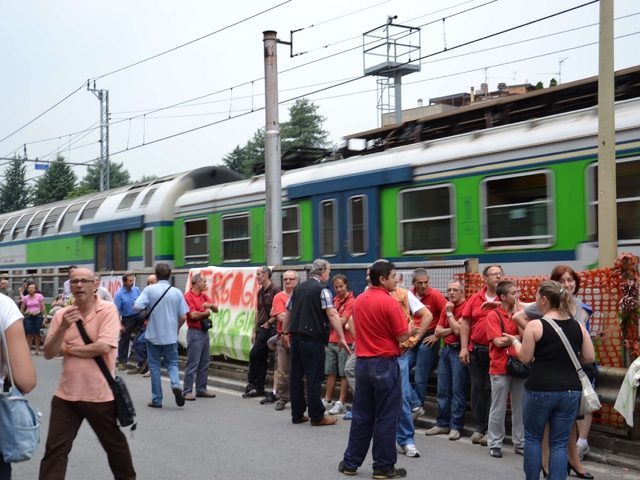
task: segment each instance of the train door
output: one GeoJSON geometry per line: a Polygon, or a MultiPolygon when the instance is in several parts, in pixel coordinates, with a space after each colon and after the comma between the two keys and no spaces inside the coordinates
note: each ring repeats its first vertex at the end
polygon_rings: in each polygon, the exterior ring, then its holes
{"type": "Polygon", "coordinates": [[[378,258],[379,246],[379,224],[378,220],[379,204],[379,190],[376,186],[317,195],[312,198],[312,204],[314,212],[314,243],[315,257],[325,259],[332,263],[371,263],[378,258]]]}

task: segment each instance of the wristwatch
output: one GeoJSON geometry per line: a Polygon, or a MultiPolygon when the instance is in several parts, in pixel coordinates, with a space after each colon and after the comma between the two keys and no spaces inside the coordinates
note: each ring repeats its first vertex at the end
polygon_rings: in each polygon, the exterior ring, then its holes
{"type": "Polygon", "coordinates": [[[446,315],[448,317],[452,317],[454,316],[452,312],[447,312],[446,315]]]}

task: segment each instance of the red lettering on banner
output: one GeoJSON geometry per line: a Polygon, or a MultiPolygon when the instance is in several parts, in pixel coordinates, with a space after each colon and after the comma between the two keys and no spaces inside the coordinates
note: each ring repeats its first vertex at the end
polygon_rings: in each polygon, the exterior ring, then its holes
{"type": "Polygon", "coordinates": [[[229,300],[230,296],[230,290],[229,286],[233,277],[233,273],[229,272],[230,273],[225,274],[222,280],[221,285],[221,291],[222,289],[220,301],[223,305],[230,301],[229,300]]]}
{"type": "Polygon", "coordinates": [[[243,293],[243,286],[244,288],[243,280],[243,276],[242,272],[236,272],[233,280],[230,299],[230,302],[232,306],[236,307],[240,305],[240,301],[243,293]]]}
{"type": "Polygon", "coordinates": [[[254,274],[249,274],[245,279],[242,289],[243,293],[242,303],[244,307],[257,308],[257,292],[260,287],[256,281],[255,283],[255,278],[254,274]]]}

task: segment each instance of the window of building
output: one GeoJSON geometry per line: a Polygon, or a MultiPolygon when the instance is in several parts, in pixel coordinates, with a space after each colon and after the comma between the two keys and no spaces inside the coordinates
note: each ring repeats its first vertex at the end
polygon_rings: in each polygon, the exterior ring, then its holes
{"type": "Polygon", "coordinates": [[[319,203],[320,235],[320,254],[324,257],[329,257],[337,255],[338,251],[337,204],[337,199],[328,199],[319,203]]]}
{"type": "Polygon", "coordinates": [[[143,259],[145,268],[153,267],[154,255],[154,238],[153,229],[150,228],[143,231],[144,237],[144,257],[143,259]]]}
{"type": "Polygon", "coordinates": [[[47,210],[42,210],[36,213],[27,227],[26,238],[32,238],[38,236],[39,229],[41,224],[43,220],[50,211],[49,209],[45,209],[47,210]]]}
{"type": "Polygon", "coordinates": [[[399,219],[400,251],[406,253],[448,252],[455,249],[455,203],[454,188],[452,184],[441,185],[409,189],[400,191],[398,204],[399,212],[399,219]]]}
{"type": "Polygon", "coordinates": [[[368,221],[367,198],[366,194],[348,198],[348,213],[349,239],[348,243],[349,247],[349,252],[351,256],[357,256],[366,254],[369,248],[368,243],[368,221]]]}
{"type": "Polygon", "coordinates": [[[222,248],[222,260],[225,262],[230,262],[251,261],[251,245],[250,212],[240,213],[241,214],[226,215],[221,218],[221,228],[222,234],[221,238],[222,248]]]}
{"type": "Polygon", "coordinates": [[[106,198],[98,198],[100,199],[95,199],[88,202],[88,203],[83,210],[80,216],[79,220],[86,220],[94,218],[97,211],[102,204],[106,198]]]}
{"type": "Polygon", "coordinates": [[[16,223],[20,218],[20,216],[16,216],[9,218],[5,223],[0,233],[0,241],[8,241],[11,239],[10,234],[13,228],[16,223]]]}
{"type": "Polygon", "coordinates": [[[84,204],[84,203],[76,203],[71,205],[66,211],[63,216],[59,229],[59,233],[66,233],[71,232],[78,213],[84,204]]]}
{"type": "Polygon", "coordinates": [[[114,233],[96,235],[95,240],[95,251],[96,271],[127,270],[126,245],[126,232],[118,232],[114,233]]]}
{"type": "Polygon", "coordinates": [[[554,217],[553,174],[550,170],[491,177],[483,180],[481,189],[483,208],[483,244],[486,249],[506,250],[527,247],[543,248],[553,246],[555,239],[554,217]]]}
{"type": "Polygon", "coordinates": [[[183,224],[184,234],[184,264],[207,264],[209,261],[209,233],[208,218],[199,219],[185,220],[183,224]]]}
{"type": "MultiPolygon", "coordinates": [[[[617,162],[616,167],[616,195],[618,240],[621,244],[636,243],[640,236],[640,158],[636,158],[617,162]]],[[[588,167],[589,203],[589,235],[592,240],[596,241],[598,237],[598,165],[594,163],[588,167]]]]}
{"type": "Polygon", "coordinates": [[[62,205],[61,207],[57,207],[51,210],[44,220],[44,224],[42,230],[42,236],[52,235],[56,233],[56,226],[61,215],[67,207],[62,205]]]}

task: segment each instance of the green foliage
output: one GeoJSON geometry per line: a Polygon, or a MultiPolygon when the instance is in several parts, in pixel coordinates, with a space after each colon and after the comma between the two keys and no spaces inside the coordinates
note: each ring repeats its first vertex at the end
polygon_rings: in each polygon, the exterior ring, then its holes
{"type": "MultiPolygon", "coordinates": [[[[130,173],[123,167],[123,163],[119,163],[111,161],[109,164],[109,188],[112,189],[130,184],[130,173]]],[[[85,187],[86,193],[90,193],[100,191],[100,168],[97,166],[88,166],[86,175],[83,178],[80,184],[80,187],[85,187]]]]}
{"type": "MultiPolygon", "coordinates": [[[[328,132],[321,128],[326,118],[317,113],[318,107],[306,99],[299,99],[289,108],[290,120],[286,122],[282,122],[280,126],[281,136],[281,150],[285,151],[289,148],[301,147],[326,148],[330,145],[327,140],[328,132]]],[[[236,146],[233,151],[223,157],[223,163],[226,167],[236,171],[249,178],[254,174],[254,166],[265,161],[265,129],[260,127],[244,147],[236,146]]]]}
{"type": "Polygon", "coordinates": [[[23,209],[27,207],[29,202],[29,195],[26,182],[26,164],[19,158],[14,156],[14,159],[4,173],[4,177],[0,185],[0,213],[7,213],[23,209]]]}
{"type": "Polygon", "coordinates": [[[59,155],[55,162],[51,163],[49,169],[37,181],[32,196],[32,201],[33,205],[41,205],[62,200],[75,190],[76,187],[77,177],[69,165],[64,162],[64,157],[59,155]]]}
{"type": "Polygon", "coordinates": [[[536,84],[535,89],[537,90],[544,89],[544,86],[542,82],[540,81],[536,84]]]}
{"type": "Polygon", "coordinates": [[[156,175],[152,174],[153,175],[144,175],[139,179],[135,181],[131,182],[134,184],[146,183],[157,179],[160,178],[156,175]]]}
{"type": "Polygon", "coordinates": [[[75,198],[90,194],[95,192],[94,190],[90,190],[86,185],[80,184],[76,189],[68,193],[64,198],[64,199],[68,199],[75,198]]]}
{"type": "Polygon", "coordinates": [[[552,78],[549,83],[549,87],[557,86],[558,84],[557,80],[554,78],[552,78]]]}

